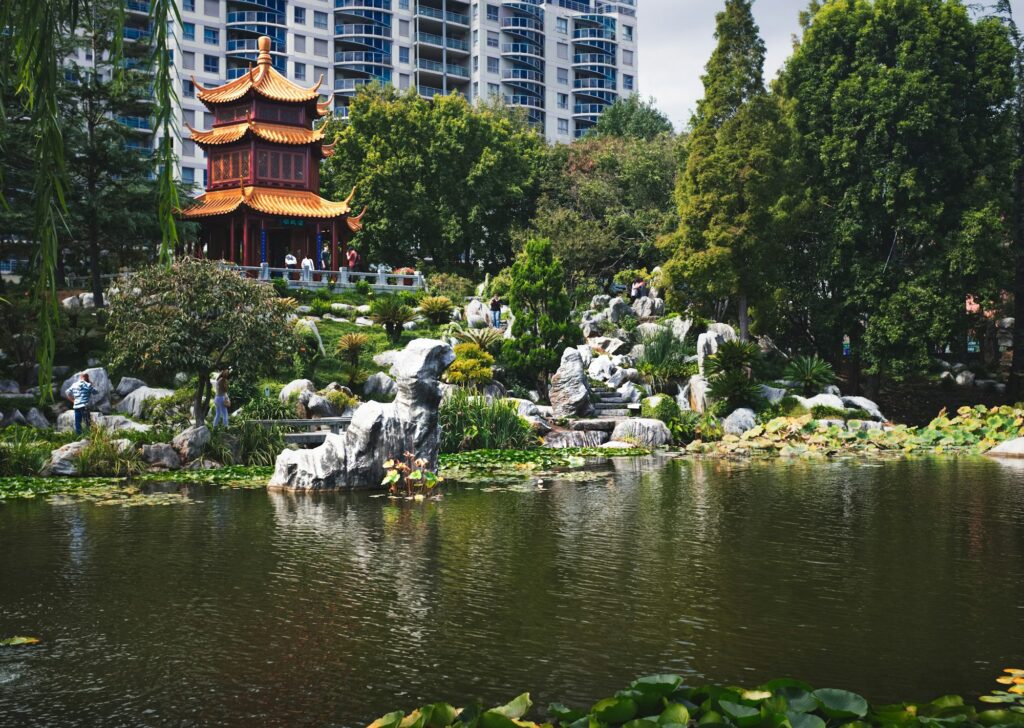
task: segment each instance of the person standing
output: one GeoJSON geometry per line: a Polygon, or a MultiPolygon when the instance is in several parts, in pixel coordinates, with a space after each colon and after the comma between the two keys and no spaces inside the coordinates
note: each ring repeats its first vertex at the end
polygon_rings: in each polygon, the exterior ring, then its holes
{"type": "Polygon", "coordinates": [[[501,300],[498,295],[494,295],[490,302],[490,308],[492,316],[492,323],[494,328],[499,329],[501,328],[501,300]]]}
{"type": "Polygon", "coordinates": [[[83,372],[78,375],[78,380],[67,390],[67,396],[72,405],[74,413],[74,425],[75,433],[79,435],[89,427],[91,397],[95,390],[87,373],[83,372]]]}
{"type": "Polygon", "coordinates": [[[288,272],[286,275],[287,280],[292,280],[292,273],[296,268],[298,264],[298,261],[294,254],[289,250],[286,255],[284,261],[288,272]]]}
{"type": "Polygon", "coordinates": [[[214,395],[215,415],[212,425],[215,429],[219,424],[226,428],[229,426],[229,414],[230,400],[228,394],[228,371],[221,371],[214,381],[214,395]]]}
{"type": "Polygon", "coordinates": [[[349,247],[347,254],[347,261],[349,272],[357,272],[359,269],[361,261],[359,253],[354,247],[349,247]]]}
{"type": "Polygon", "coordinates": [[[306,283],[311,283],[313,279],[314,262],[306,253],[301,262],[301,280],[306,283]]]}

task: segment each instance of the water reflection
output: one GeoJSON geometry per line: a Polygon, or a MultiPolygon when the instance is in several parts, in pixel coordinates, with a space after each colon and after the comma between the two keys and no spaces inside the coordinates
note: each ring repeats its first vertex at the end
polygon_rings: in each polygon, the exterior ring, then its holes
{"type": "Polygon", "coordinates": [[[880,700],[988,690],[995,673],[1024,652],[1014,637],[1024,625],[1024,514],[1019,467],[976,460],[816,463],[736,463],[620,459],[584,480],[550,481],[547,490],[489,493],[462,487],[438,503],[398,504],[360,494],[297,495],[280,492],[208,490],[196,505],[130,509],[24,502],[0,505],[0,634],[39,634],[45,644],[28,651],[0,652],[0,713],[21,725],[357,725],[394,706],[441,698],[501,700],[528,689],[540,704],[555,698],[582,704],[612,692],[635,675],[672,669],[698,679],[749,683],[785,674],[856,689],[880,700]]]}

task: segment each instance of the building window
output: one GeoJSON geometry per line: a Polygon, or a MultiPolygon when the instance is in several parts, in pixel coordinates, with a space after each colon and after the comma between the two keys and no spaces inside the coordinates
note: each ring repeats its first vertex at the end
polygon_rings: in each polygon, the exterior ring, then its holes
{"type": "Polygon", "coordinates": [[[399,74],[399,88],[403,90],[408,89],[410,85],[410,75],[402,73],[403,74],[399,74]]]}
{"type": "Polygon", "coordinates": [[[297,62],[294,62],[294,77],[298,80],[305,80],[306,76],[306,64],[297,62]]]}
{"type": "Polygon", "coordinates": [[[204,54],[204,67],[203,69],[205,73],[218,74],[220,73],[220,58],[217,56],[204,54]]]}
{"type": "Polygon", "coordinates": [[[183,0],[182,7],[183,11],[191,12],[195,12],[196,8],[195,0],[183,0]]]}
{"type": "Polygon", "coordinates": [[[235,151],[231,152],[218,152],[211,155],[209,167],[213,173],[213,184],[248,180],[250,173],[250,153],[246,151],[235,151]]]}
{"type": "MultiPolygon", "coordinates": [[[[216,108],[215,119],[217,123],[228,123],[245,120],[248,118],[250,107],[249,103],[244,103],[225,107],[223,106],[216,108]]],[[[211,121],[207,111],[207,122],[211,121]]]]}
{"type": "Polygon", "coordinates": [[[195,24],[190,22],[183,22],[183,39],[189,41],[195,41],[195,24]]]}
{"type": "MultiPolygon", "coordinates": [[[[314,66],[314,78],[320,79],[321,75],[324,79],[328,79],[327,69],[323,67],[314,66]]],[[[324,103],[323,98],[320,102],[324,103]]]]}
{"type": "Polygon", "coordinates": [[[565,60],[568,60],[569,56],[569,47],[567,43],[563,43],[559,42],[557,45],[557,58],[565,60]]]}
{"type": "Polygon", "coordinates": [[[189,70],[195,70],[195,53],[187,51],[182,51],[182,60],[184,69],[189,70]]]}
{"type": "Polygon", "coordinates": [[[328,17],[327,13],[319,11],[314,11],[314,27],[318,29],[328,29],[328,17]]]}
{"type": "Polygon", "coordinates": [[[498,57],[493,57],[487,56],[487,70],[489,73],[496,74],[500,73],[500,61],[498,57]]]}
{"type": "Polygon", "coordinates": [[[409,21],[405,20],[399,20],[399,35],[402,37],[408,38],[410,34],[410,25],[409,21]]]}
{"type": "Polygon", "coordinates": [[[499,9],[497,5],[487,4],[487,20],[497,22],[499,18],[499,9]]]}
{"type": "Polygon", "coordinates": [[[623,74],[623,89],[630,91],[634,90],[634,77],[631,75],[627,75],[623,74]]]}
{"type": "Polygon", "coordinates": [[[629,66],[633,66],[634,56],[633,51],[627,50],[622,50],[622,59],[623,65],[629,66]]]}
{"type": "Polygon", "coordinates": [[[204,15],[212,17],[220,17],[220,0],[204,0],[204,15]]]}
{"type": "Polygon", "coordinates": [[[409,10],[410,8],[410,4],[409,0],[399,0],[399,9],[405,10],[409,10]]]}
{"type": "Polygon", "coordinates": [[[479,56],[474,55],[472,59],[472,63],[473,71],[475,72],[479,70],[479,56]]]}
{"type": "Polygon", "coordinates": [[[556,29],[558,33],[563,34],[568,34],[568,18],[556,18],[556,29]]]}
{"type": "Polygon", "coordinates": [[[328,51],[327,42],[325,39],[314,39],[314,55],[325,57],[328,55],[328,51]]]}
{"type": "Polygon", "coordinates": [[[305,154],[266,150],[260,148],[257,152],[257,178],[261,181],[265,180],[289,183],[301,183],[305,181],[305,154]]]}
{"type": "Polygon", "coordinates": [[[211,45],[219,45],[219,29],[208,27],[204,27],[204,43],[211,45]]]}
{"type": "Polygon", "coordinates": [[[399,62],[406,64],[410,62],[410,55],[408,47],[400,46],[399,49],[399,62]]]}
{"type": "Polygon", "coordinates": [[[494,97],[500,95],[500,85],[492,83],[488,83],[488,93],[489,97],[494,97]]]}
{"type": "Polygon", "coordinates": [[[475,28],[472,32],[472,45],[475,47],[479,45],[479,31],[475,28]]]}
{"type": "Polygon", "coordinates": [[[624,41],[633,41],[633,26],[623,25],[622,28],[624,41]]]}
{"type": "Polygon", "coordinates": [[[293,41],[294,51],[300,53],[306,53],[306,36],[302,35],[294,35],[293,41]]]}
{"type": "Polygon", "coordinates": [[[184,80],[182,83],[183,91],[183,95],[188,98],[195,98],[195,86],[193,82],[189,80],[184,80]]]}
{"type": "Polygon", "coordinates": [[[559,118],[557,121],[558,131],[559,135],[569,135],[569,120],[567,119],[559,118]]]}
{"type": "Polygon", "coordinates": [[[557,81],[559,85],[568,85],[569,81],[569,76],[568,69],[564,68],[557,68],[557,81]]]}
{"type": "Polygon", "coordinates": [[[189,157],[195,157],[195,143],[190,139],[182,139],[182,156],[189,157]]]}
{"type": "Polygon", "coordinates": [[[184,122],[193,127],[195,127],[195,111],[191,109],[183,109],[182,112],[184,122]]]}
{"type": "Polygon", "coordinates": [[[569,98],[568,94],[558,93],[557,96],[557,104],[558,108],[563,109],[568,109],[568,102],[569,98]]]}
{"type": "Polygon", "coordinates": [[[499,34],[494,31],[487,31],[487,47],[498,48],[499,46],[499,34]]]}
{"type": "Polygon", "coordinates": [[[302,7],[295,6],[293,9],[293,15],[294,23],[298,25],[306,25],[306,9],[302,7]]]}
{"type": "Polygon", "coordinates": [[[193,185],[195,181],[195,169],[190,167],[182,167],[181,172],[181,181],[186,184],[193,185]]]}

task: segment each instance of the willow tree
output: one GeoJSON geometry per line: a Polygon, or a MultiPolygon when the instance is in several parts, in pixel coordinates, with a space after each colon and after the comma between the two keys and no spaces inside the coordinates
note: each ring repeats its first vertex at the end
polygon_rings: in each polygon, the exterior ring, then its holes
{"type": "MultiPolygon", "coordinates": [[[[31,157],[33,203],[31,233],[36,244],[34,297],[39,323],[39,382],[42,392],[49,392],[59,313],[56,293],[60,227],[66,223],[68,180],[59,103],[62,74],[61,39],[77,32],[81,13],[87,5],[86,0],[0,0],[0,53],[14,62],[0,65],[0,84],[16,86],[20,103],[30,120],[34,141],[31,157]]],[[[158,167],[159,210],[162,236],[160,259],[168,263],[178,236],[173,213],[179,202],[174,177],[175,162],[173,121],[177,100],[173,87],[169,20],[181,21],[175,0],[151,0],[150,23],[152,27],[152,63],[154,78],[154,127],[159,140],[155,156],[158,167]]],[[[123,9],[117,18],[111,53],[115,59],[123,55],[123,9]]]]}
{"type": "Polygon", "coordinates": [[[764,88],[763,73],[765,46],[751,12],[751,0],[726,0],[725,7],[716,17],[716,47],[706,67],[703,81],[705,93],[692,120],[686,162],[678,187],[680,232],[669,241],[675,252],[666,269],[670,297],[676,303],[703,310],[712,316],[724,301],[736,302],[741,338],[748,339],[751,301],[764,300],[770,291],[768,271],[773,257],[773,207],[778,198],[783,156],[780,107],[764,88]]]}

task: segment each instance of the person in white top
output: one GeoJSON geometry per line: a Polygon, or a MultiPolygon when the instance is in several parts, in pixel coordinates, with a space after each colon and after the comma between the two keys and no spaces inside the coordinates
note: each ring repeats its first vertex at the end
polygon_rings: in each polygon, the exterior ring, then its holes
{"type": "Polygon", "coordinates": [[[287,251],[284,261],[285,262],[285,266],[288,270],[288,273],[286,273],[286,279],[291,280],[291,272],[297,267],[298,261],[297,259],[291,251],[287,251]]]}
{"type": "Polygon", "coordinates": [[[301,261],[301,278],[303,282],[310,283],[312,282],[312,276],[314,268],[314,263],[307,253],[301,261]]]}

